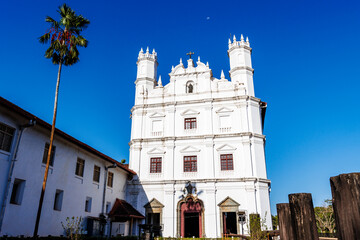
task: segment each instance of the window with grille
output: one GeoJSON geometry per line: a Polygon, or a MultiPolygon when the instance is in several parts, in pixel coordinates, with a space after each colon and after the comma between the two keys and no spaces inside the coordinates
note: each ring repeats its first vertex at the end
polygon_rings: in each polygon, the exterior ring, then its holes
{"type": "Polygon", "coordinates": [[[184,159],[184,172],[197,172],[197,156],[185,156],[184,159]]]}
{"type": "Polygon", "coordinates": [[[76,169],[75,174],[78,176],[83,177],[84,171],[85,160],[80,158],[78,158],[77,161],[76,165],[76,169]]]}
{"type": "Polygon", "coordinates": [[[99,183],[100,177],[100,167],[96,165],[94,165],[93,180],[95,182],[99,183]]]}
{"type": "Polygon", "coordinates": [[[195,129],[197,128],[196,119],[197,118],[185,118],[184,123],[184,129],[195,129]]]}
{"type": "Polygon", "coordinates": [[[150,161],[150,173],[161,173],[162,169],[161,170],[162,166],[162,158],[160,157],[156,158],[151,158],[150,161]]]}
{"type": "Polygon", "coordinates": [[[8,126],[4,124],[0,123],[0,150],[3,150],[7,152],[10,152],[11,148],[12,140],[14,135],[15,129],[8,126]]]}
{"type": "Polygon", "coordinates": [[[108,172],[107,182],[107,186],[111,188],[113,187],[113,180],[114,174],[112,172],[108,172]]]}
{"type": "MultiPolygon", "coordinates": [[[[42,163],[45,164],[47,163],[47,158],[50,145],[49,143],[45,143],[45,146],[44,150],[42,163]]],[[[54,162],[54,157],[56,148],[57,147],[53,145],[52,148],[50,157],[50,161],[49,165],[52,166],[53,166],[54,162]]]]}
{"type": "Polygon", "coordinates": [[[221,156],[220,154],[221,166],[221,170],[233,170],[233,154],[222,154],[221,156]]]}

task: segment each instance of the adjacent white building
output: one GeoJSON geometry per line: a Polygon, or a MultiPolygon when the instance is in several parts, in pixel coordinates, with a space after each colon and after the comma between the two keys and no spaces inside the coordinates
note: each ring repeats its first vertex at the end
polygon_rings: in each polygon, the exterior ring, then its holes
{"type": "Polygon", "coordinates": [[[171,69],[169,83],[163,86],[161,78],[157,78],[157,52],[142,51],[138,54],[135,103],[132,109],[132,122],[129,165],[138,175],[128,183],[127,200],[146,217],[145,223],[162,226],[162,236],[167,237],[220,237],[225,233],[239,234],[248,232],[246,223],[240,224],[242,216],[257,212],[265,220],[268,228],[272,228],[269,198],[270,182],[267,178],[264,149],[265,139],[263,132],[263,125],[266,103],[255,97],[250,42],[242,36],[239,42],[234,36],[233,41],[229,40],[228,47],[228,54],[230,62],[230,79],[226,79],[223,71],[219,79],[214,77],[208,63],[202,63],[199,56],[195,64],[193,59],[188,59],[185,67],[182,61],[171,69]]]}
{"type": "MultiPolygon", "coordinates": [[[[64,230],[60,222],[66,223],[66,217],[82,217],[85,221],[83,226],[91,236],[100,234],[101,229],[99,217],[101,213],[107,213],[112,209],[117,212],[113,207],[114,203],[126,198],[126,183],[135,173],[120,163],[61,131],[56,129],[54,144],[55,150],[51,161],[38,235],[42,236],[53,235],[64,235],[64,230]],[[110,167],[107,175],[105,167],[110,167]],[[105,197],[103,201],[104,189],[105,187],[105,197]]],[[[0,97],[0,202],[1,206],[0,219],[0,235],[18,236],[22,235],[29,236],[33,235],[46,161],[44,157],[47,153],[51,126],[35,116],[4,99],[0,97]]],[[[121,223],[114,221],[112,228],[112,235],[128,234],[130,227],[130,217],[123,216],[121,223]]],[[[109,226],[104,232],[109,232],[109,226]]]]}

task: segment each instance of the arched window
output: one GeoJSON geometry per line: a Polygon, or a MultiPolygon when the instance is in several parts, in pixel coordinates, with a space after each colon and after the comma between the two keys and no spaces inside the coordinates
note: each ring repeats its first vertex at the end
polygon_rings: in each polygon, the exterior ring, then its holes
{"type": "Polygon", "coordinates": [[[186,93],[193,93],[194,91],[194,83],[192,81],[188,81],[190,82],[187,82],[186,87],[186,93]]]}

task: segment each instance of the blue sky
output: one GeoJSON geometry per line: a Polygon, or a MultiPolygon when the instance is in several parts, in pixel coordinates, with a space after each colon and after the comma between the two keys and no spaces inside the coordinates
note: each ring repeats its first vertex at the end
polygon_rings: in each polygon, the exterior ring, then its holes
{"type": "MultiPolygon", "coordinates": [[[[136,63],[138,51],[148,46],[157,50],[159,64],[158,71],[165,85],[169,80],[168,75],[172,65],[178,64],[180,57],[186,58],[185,52],[194,51],[204,62],[208,61],[215,77],[219,77],[223,68],[228,79],[229,62],[227,55],[227,41],[230,34],[249,36],[253,54],[255,95],[268,103],[264,132],[267,137],[266,150],[268,177],[272,182],[271,203],[273,214],[276,203],[287,202],[288,193],[312,192],[315,205],[321,205],[322,201],[331,197],[329,177],[343,173],[360,171],[360,130],[358,102],[360,86],[360,3],[356,1],[336,1],[330,0],[308,1],[115,1],[66,1],[74,10],[88,18],[92,23],[83,34],[90,42],[88,48],[80,50],[80,62],[74,66],[63,68],[60,90],[57,127],[101,151],[117,159],[128,158],[128,144],[130,137],[130,110],[134,102],[134,83],[136,76],[136,63]]],[[[1,26],[0,95],[45,120],[51,123],[57,67],[42,56],[47,48],[36,41],[49,27],[44,20],[47,15],[57,18],[56,8],[64,2],[57,1],[35,1],[15,0],[2,3],[1,26]]]]}

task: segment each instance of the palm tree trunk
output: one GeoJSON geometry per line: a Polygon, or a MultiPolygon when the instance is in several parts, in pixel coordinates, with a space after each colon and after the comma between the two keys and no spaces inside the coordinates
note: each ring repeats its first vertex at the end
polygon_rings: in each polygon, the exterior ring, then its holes
{"type": "Polygon", "coordinates": [[[39,224],[42,208],[44,197],[46,186],[48,174],[49,167],[53,145],[54,136],[56,119],[57,112],[58,98],[60,80],[62,65],[62,60],[60,60],[59,65],[56,88],[55,97],[54,108],[52,125],[50,139],[50,143],[47,156],[47,160],[45,170],[44,177],[42,185],[42,189],[40,198],[39,203],[36,220],[34,232],[34,237],[37,237],[39,224]]]}

